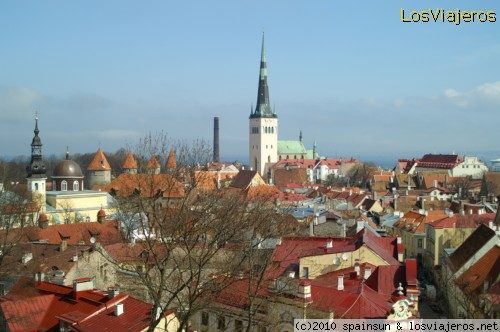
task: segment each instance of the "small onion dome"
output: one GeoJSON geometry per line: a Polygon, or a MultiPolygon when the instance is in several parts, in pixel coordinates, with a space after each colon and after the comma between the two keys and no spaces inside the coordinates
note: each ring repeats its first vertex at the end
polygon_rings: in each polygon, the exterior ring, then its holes
{"type": "Polygon", "coordinates": [[[98,218],[102,218],[106,217],[106,213],[105,212],[102,208],[98,211],[97,216],[98,218]]]}
{"type": "Polygon", "coordinates": [[[46,214],[44,213],[40,213],[38,220],[40,222],[47,222],[48,220],[48,218],[46,214]]]}

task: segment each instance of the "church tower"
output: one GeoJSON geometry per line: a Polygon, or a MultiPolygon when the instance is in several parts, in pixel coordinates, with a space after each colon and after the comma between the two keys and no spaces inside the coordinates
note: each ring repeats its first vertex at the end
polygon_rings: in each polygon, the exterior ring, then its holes
{"type": "Polygon", "coordinates": [[[265,52],[264,35],[262,37],[262,43],[260,69],[257,102],[255,110],[251,110],[249,121],[249,163],[252,168],[257,171],[265,178],[267,178],[269,169],[272,164],[277,162],[278,158],[278,121],[277,114],[273,112],[270,105],[267,78],[267,68],[265,52]]]}
{"type": "Polygon", "coordinates": [[[39,132],[38,125],[38,115],[35,118],[35,123],[34,136],[31,145],[31,159],[30,163],[27,167],[27,190],[31,193],[33,201],[37,202],[39,204],[41,212],[45,212],[46,196],[46,167],[43,161],[42,154],[42,145],[40,137],[38,136],[39,132]]]}

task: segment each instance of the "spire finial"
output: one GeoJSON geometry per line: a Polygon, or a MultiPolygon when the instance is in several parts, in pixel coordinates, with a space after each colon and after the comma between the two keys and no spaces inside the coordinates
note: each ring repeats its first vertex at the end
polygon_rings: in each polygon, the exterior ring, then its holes
{"type": "Polygon", "coordinates": [[[66,160],[69,160],[69,148],[67,145],[66,150],[66,158],[65,156],[66,160]]]}
{"type": "Polygon", "coordinates": [[[299,135],[299,141],[302,142],[303,141],[302,130],[300,130],[299,135]]]}
{"type": "Polygon", "coordinates": [[[34,132],[37,137],[39,132],[38,125],[38,111],[35,111],[35,127],[34,132]]]}
{"type": "Polygon", "coordinates": [[[261,62],[265,62],[265,36],[263,31],[262,34],[262,39],[261,56],[261,62]]]}

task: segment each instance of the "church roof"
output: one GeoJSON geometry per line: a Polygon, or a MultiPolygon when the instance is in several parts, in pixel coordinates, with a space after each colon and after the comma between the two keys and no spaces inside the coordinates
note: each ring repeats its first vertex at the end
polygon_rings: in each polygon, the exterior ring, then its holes
{"type": "Polygon", "coordinates": [[[304,146],[303,142],[296,140],[279,140],[278,143],[278,154],[306,154],[307,152],[304,146]]]}
{"type": "Polygon", "coordinates": [[[111,167],[103,151],[99,148],[95,154],[93,159],[89,165],[87,169],[87,170],[92,171],[110,171],[111,167]]]}

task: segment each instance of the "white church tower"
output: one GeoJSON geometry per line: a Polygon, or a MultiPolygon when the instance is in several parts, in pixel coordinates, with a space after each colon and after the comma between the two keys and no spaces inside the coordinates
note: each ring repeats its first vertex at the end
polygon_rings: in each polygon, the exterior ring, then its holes
{"type": "Polygon", "coordinates": [[[36,116],[35,121],[34,137],[33,137],[31,145],[31,159],[30,163],[27,167],[27,190],[31,193],[33,201],[38,204],[41,212],[45,212],[46,198],[46,168],[42,156],[42,144],[39,136],[38,121],[38,116],[36,116]]]}
{"type": "Polygon", "coordinates": [[[249,119],[249,166],[260,173],[264,178],[268,178],[268,174],[271,165],[278,161],[278,119],[276,114],[272,111],[269,100],[269,95],[267,79],[267,71],[264,41],[264,34],[262,37],[262,44],[258,93],[256,108],[252,110],[249,119]]]}

